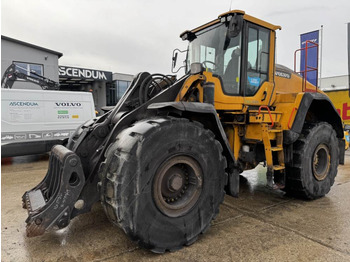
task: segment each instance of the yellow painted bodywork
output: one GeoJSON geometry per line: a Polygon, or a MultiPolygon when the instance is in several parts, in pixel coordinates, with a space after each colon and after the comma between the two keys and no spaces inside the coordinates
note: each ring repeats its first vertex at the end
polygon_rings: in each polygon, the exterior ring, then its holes
{"type": "MultiPolygon", "coordinates": [[[[255,95],[245,97],[241,95],[237,96],[224,94],[220,79],[210,72],[206,71],[201,74],[192,75],[185,82],[175,101],[189,101],[187,95],[189,90],[196,90],[197,98],[199,102],[203,102],[203,83],[208,82],[214,83],[214,106],[218,113],[218,117],[229,116],[227,119],[235,119],[235,115],[242,118],[241,122],[234,120],[230,121],[226,120],[222,121],[235,160],[237,160],[242,149],[242,144],[257,143],[263,143],[265,150],[265,159],[270,170],[280,170],[284,169],[284,165],[283,154],[278,151],[283,151],[283,130],[290,130],[297,114],[305,91],[310,92],[322,92],[290,69],[284,68],[289,77],[284,77],[276,75],[275,60],[275,42],[276,34],[275,30],[281,29],[281,27],[264,21],[248,15],[244,11],[238,10],[235,10],[222,14],[216,19],[206,24],[187,32],[195,33],[203,29],[220,22],[222,17],[235,13],[243,15],[244,20],[260,25],[270,30],[269,71],[268,79],[259,88],[255,95]],[[278,152],[278,165],[273,164],[272,157],[273,150],[278,152]],[[273,145],[278,144],[278,146],[271,146],[271,140],[273,145]]],[[[241,83],[246,80],[240,79],[241,83]]]]}
{"type": "MultiPolygon", "coordinates": [[[[195,86],[199,93],[199,101],[203,103],[203,90],[201,84],[202,81],[212,82],[215,86],[214,93],[214,105],[217,110],[222,110],[233,113],[246,113],[250,106],[255,106],[257,107],[270,105],[276,109],[270,112],[272,116],[265,110],[261,110],[260,114],[258,114],[258,110],[249,110],[249,115],[248,119],[251,124],[246,126],[246,137],[250,139],[262,140],[258,125],[261,123],[271,123],[272,121],[280,124],[283,130],[289,130],[292,126],[301,101],[304,94],[303,89],[303,80],[298,74],[292,74],[290,79],[286,79],[281,77],[270,75],[270,79],[273,81],[264,82],[255,95],[247,97],[227,95],[223,92],[220,81],[216,76],[215,78],[211,72],[203,72],[203,75],[193,75],[186,80],[176,100],[177,101],[183,101],[184,96],[191,86],[195,86]],[[253,131],[254,127],[258,129],[258,131],[253,131]]],[[[316,91],[316,87],[307,82],[306,85],[309,90],[316,91]]],[[[274,68],[270,72],[274,73],[274,68]]],[[[321,92],[319,89],[317,92],[321,92]]]]}
{"type": "MultiPolygon", "coordinates": [[[[176,100],[177,101],[184,101],[184,96],[190,87],[198,89],[199,97],[199,102],[203,102],[203,89],[201,85],[202,81],[212,82],[215,86],[214,93],[214,107],[219,111],[224,111],[228,114],[246,114],[248,124],[244,124],[244,138],[253,141],[263,141],[261,123],[269,124],[270,128],[274,128],[270,125],[273,123],[280,126],[282,130],[289,130],[292,126],[301,101],[304,94],[302,84],[302,78],[296,75],[292,75],[291,79],[285,79],[275,76],[270,76],[275,82],[265,82],[254,96],[248,97],[226,95],[222,90],[221,84],[219,79],[209,72],[203,72],[203,75],[194,75],[189,77],[185,82],[176,100]],[[270,100],[270,107],[275,107],[275,110],[271,110],[269,114],[263,107],[259,114],[259,109],[253,110],[250,109],[248,115],[248,108],[252,106],[259,107],[268,105],[270,100]],[[268,93],[263,101],[260,101],[265,97],[264,92],[268,93]]],[[[237,123],[232,123],[231,132],[229,127],[226,130],[233,153],[235,145],[240,145],[237,140],[238,128],[235,132],[235,127],[237,123]],[[232,135],[236,136],[236,139],[232,138],[232,135]]],[[[270,139],[274,139],[275,135],[271,132],[270,139]]],[[[308,88],[312,88],[312,84],[308,84],[308,88]]]]}

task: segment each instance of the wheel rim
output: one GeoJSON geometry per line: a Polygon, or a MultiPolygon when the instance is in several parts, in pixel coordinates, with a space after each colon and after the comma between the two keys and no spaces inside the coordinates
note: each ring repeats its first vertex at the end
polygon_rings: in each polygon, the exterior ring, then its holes
{"type": "Polygon", "coordinates": [[[320,144],[316,149],[313,155],[313,165],[312,163],[314,177],[319,181],[320,181],[324,180],[327,176],[330,166],[330,157],[329,150],[327,146],[323,144],[320,144]]]}
{"type": "Polygon", "coordinates": [[[188,156],[176,156],[169,159],[163,163],[156,173],[153,184],[153,195],[156,205],[162,213],[170,217],[177,217],[185,214],[192,209],[197,202],[202,191],[203,181],[202,171],[197,161],[188,156]]]}

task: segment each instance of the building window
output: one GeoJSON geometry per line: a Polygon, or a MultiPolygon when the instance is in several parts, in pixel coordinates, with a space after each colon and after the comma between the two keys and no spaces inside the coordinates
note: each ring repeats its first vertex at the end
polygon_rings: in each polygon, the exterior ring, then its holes
{"type": "Polygon", "coordinates": [[[129,81],[115,80],[117,81],[113,81],[112,85],[108,86],[107,89],[108,89],[107,96],[107,106],[114,106],[118,102],[125,92],[129,86],[131,82],[129,81]]]}
{"type": "Polygon", "coordinates": [[[16,69],[20,72],[29,76],[33,76],[34,75],[33,72],[38,75],[43,76],[43,65],[39,64],[35,64],[22,62],[14,62],[15,66],[16,64],[16,69]]]}

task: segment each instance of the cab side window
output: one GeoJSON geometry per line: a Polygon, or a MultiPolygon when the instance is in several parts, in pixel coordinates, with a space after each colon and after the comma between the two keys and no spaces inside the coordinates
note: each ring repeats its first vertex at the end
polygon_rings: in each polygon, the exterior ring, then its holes
{"type": "Polygon", "coordinates": [[[248,27],[248,53],[247,74],[245,96],[253,96],[257,91],[264,81],[268,81],[269,56],[269,44],[270,34],[269,30],[256,26],[248,27]]]}

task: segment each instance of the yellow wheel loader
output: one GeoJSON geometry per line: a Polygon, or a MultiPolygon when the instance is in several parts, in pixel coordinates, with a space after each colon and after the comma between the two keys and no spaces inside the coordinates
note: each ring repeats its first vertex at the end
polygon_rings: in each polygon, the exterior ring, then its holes
{"type": "MultiPolygon", "coordinates": [[[[238,9],[220,15],[213,21],[181,34],[181,38],[189,43],[186,61],[186,74],[180,78],[158,74],[138,73],[122,98],[114,108],[102,116],[85,123],[71,136],[66,146],[58,145],[52,148],[47,175],[40,184],[23,195],[23,205],[28,211],[27,236],[38,236],[51,229],[66,227],[74,217],[90,211],[93,204],[100,201],[110,221],[121,227],[127,235],[141,246],[159,253],[176,250],[195,242],[198,236],[206,231],[217,214],[226,193],[236,197],[239,192],[239,174],[245,170],[252,169],[262,162],[267,163],[267,186],[285,191],[288,195],[308,199],[316,199],[328,193],[334,182],[338,165],[344,163],[344,133],[341,119],[328,97],[298,74],[283,66],[275,64],[275,47],[276,31],[281,28],[248,15],[238,9]]],[[[177,56],[172,57],[175,65],[177,56]]]]}

